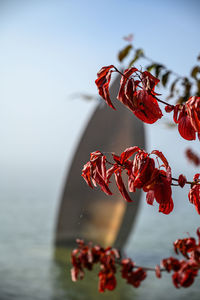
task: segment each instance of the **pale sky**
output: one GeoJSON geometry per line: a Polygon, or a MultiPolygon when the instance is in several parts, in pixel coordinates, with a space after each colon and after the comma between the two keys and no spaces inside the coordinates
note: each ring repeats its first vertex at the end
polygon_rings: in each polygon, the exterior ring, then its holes
{"type": "MultiPolygon", "coordinates": [[[[33,1],[7,0],[0,0],[0,108],[0,162],[2,166],[37,165],[66,165],[69,159],[88,118],[95,106],[95,102],[86,102],[81,99],[71,99],[70,95],[80,92],[98,94],[94,83],[97,71],[103,66],[110,64],[118,64],[116,57],[117,51],[126,45],[122,37],[130,33],[134,33],[134,43],[136,47],[142,47],[147,55],[160,62],[182,75],[188,75],[200,51],[199,17],[200,5],[199,1],[136,1],[132,0],[118,1],[114,0],[90,1],[63,1],[37,0],[33,1]]],[[[181,151],[185,141],[180,138],[176,130],[168,132],[156,124],[152,126],[147,126],[147,131],[149,147],[165,149],[167,143],[173,142],[176,154],[181,151]]],[[[172,147],[168,146],[169,155],[172,160],[173,154],[172,147]]]]}

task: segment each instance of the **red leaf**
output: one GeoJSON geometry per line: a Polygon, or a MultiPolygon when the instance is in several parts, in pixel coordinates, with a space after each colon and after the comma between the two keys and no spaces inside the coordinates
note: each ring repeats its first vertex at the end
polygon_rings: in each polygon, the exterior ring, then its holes
{"type": "Polygon", "coordinates": [[[106,175],[107,183],[108,183],[110,178],[118,167],[117,163],[116,165],[115,163],[112,167],[107,170],[106,175]]]}
{"type": "Polygon", "coordinates": [[[137,151],[142,150],[137,146],[133,146],[135,147],[130,147],[126,149],[122,153],[120,156],[120,163],[122,164],[130,157],[136,152],[139,152],[137,151]]]}
{"type": "Polygon", "coordinates": [[[200,185],[198,184],[194,184],[190,190],[188,196],[190,202],[195,205],[196,211],[197,209],[198,214],[200,214],[200,185]]]}
{"type": "Polygon", "coordinates": [[[180,112],[178,124],[178,129],[180,134],[184,139],[189,140],[195,140],[196,138],[195,130],[194,129],[191,123],[190,119],[185,110],[185,108],[184,106],[181,112],[180,112]]]}
{"type": "Polygon", "coordinates": [[[174,111],[174,106],[170,105],[166,105],[165,107],[165,111],[168,113],[170,113],[173,109],[174,111]]]}
{"type": "Polygon", "coordinates": [[[125,88],[127,81],[132,74],[138,70],[138,69],[133,67],[125,70],[120,82],[120,89],[118,94],[117,99],[123,103],[123,104],[127,106],[132,105],[127,97],[126,98],[125,92],[125,88]]]}
{"type": "Polygon", "coordinates": [[[199,241],[199,246],[200,244],[200,226],[197,230],[197,233],[196,231],[199,241]]]}
{"type": "Polygon", "coordinates": [[[82,176],[88,185],[89,186],[93,189],[93,187],[91,181],[91,164],[92,163],[88,162],[83,166],[81,177],[82,176]]]}
{"type": "Polygon", "coordinates": [[[106,102],[111,108],[115,109],[115,108],[112,103],[110,97],[109,90],[109,86],[111,78],[111,76],[113,71],[109,70],[115,66],[111,65],[110,66],[102,67],[100,71],[97,74],[98,77],[95,82],[97,86],[99,93],[99,94],[106,102]]]}
{"type": "Polygon", "coordinates": [[[118,188],[124,199],[128,202],[132,202],[132,200],[129,195],[124,185],[121,175],[121,170],[117,170],[115,173],[115,180],[118,188]]]}
{"type": "Polygon", "coordinates": [[[146,196],[146,200],[149,205],[153,205],[154,199],[154,192],[155,191],[151,190],[147,192],[146,196]]]}
{"type": "Polygon", "coordinates": [[[95,171],[93,177],[93,178],[100,187],[104,193],[106,193],[108,195],[112,195],[112,193],[109,188],[107,184],[100,174],[99,173],[98,171],[95,171]]]}
{"type": "Polygon", "coordinates": [[[186,103],[187,109],[191,123],[196,132],[200,133],[200,97],[190,97],[188,101],[186,103]]]}
{"type": "Polygon", "coordinates": [[[127,102],[126,105],[131,111],[134,110],[135,102],[135,98],[136,88],[139,82],[140,81],[135,81],[133,80],[135,79],[131,78],[129,79],[128,79],[126,84],[125,86],[124,93],[125,101],[123,102],[127,102]]]}
{"type": "Polygon", "coordinates": [[[192,162],[197,166],[200,164],[200,158],[197,154],[193,152],[193,150],[188,148],[185,152],[186,155],[188,159],[192,162]]]}
{"type": "Polygon", "coordinates": [[[178,179],[178,184],[183,188],[187,180],[185,176],[182,174],[181,174],[178,179]]]}
{"type": "Polygon", "coordinates": [[[103,155],[100,151],[97,150],[97,151],[92,152],[90,155],[90,160],[91,162],[95,160],[103,155]]]}
{"type": "Polygon", "coordinates": [[[150,153],[153,154],[154,154],[158,156],[164,164],[166,169],[167,169],[169,165],[167,160],[165,156],[164,157],[163,153],[157,150],[154,150],[150,153]]]}
{"type": "Polygon", "coordinates": [[[121,157],[113,153],[112,152],[112,156],[115,162],[119,164],[121,164],[121,157]]]}
{"type": "Polygon", "coordinates": [[[176,124],[178,123],[178,113],[180,108],[180,104],[177,104],[176,106],[175,104],[174,111],[173,119],[176,124]]]}
{"type": "Polygon", "coordinates": [[[105,77],[108,72],[111,68],[114,68],[114,65],[108,65],[110,66],[105,66],[101,68],[99,72],[97,73],[97,77],[100,78],[105,77]]]}
{"type": "Polygon", "coordinates": [[[146,90],[150,90],[153,94],[155,86],[159,83],[160,80],[152,75],[150,72],[146,71],[145,71],[141,73],[142,81],[143,88],[146,90]]]}
{"type": "Polygon", "coordinates": [[[157,278],[161,278],[161,273],[160,266],[158,265],[156,265],[155,270],[156,276],[157,278]]]}
{"type": "Polygon", "coordinates": [[[148,153],[142,151],[137,154],[136,155],[134,159],[132,171],[133,175],[133,177],[134,183],[133,181],[134,188],[141,188],[148,183],[152,176],[153,172],[155,169],[155,164],[153,159],[149,157],[148,153]]]}
{"type": "Polygon", "coordinates": [[[162,118],[162,112],[160,109],[156,99],[152,96],[145,90],[139,90],[136,92],[135,101],[135,108],[132,110],[135,115],[141,120],[146,123],[151,124],[155,123],[158,119],[162,118]]]}
{"type": "Polygon", "coordinates": [[[165,214],[167,214],[171,213],[174,207],[173,201],[171,197],[170,201],[169,201],[166,203],[161,203],[159,206],[159,212],[161,212],[165,214]]]}
{"type": "MultiPolygon", "coordinates": [[[[159,204],[166,203],[170,202],[171,196],[172,195],[171,186],[170,182],[167,179],[167,178],[161,175],[162,176],[158,176],[158,178],[156,180],[154,187],[155,198],[156,200],[159,204]]],[[[160,175],[161,174],[165,175],[166,173],[164,171],[160,171],[160,175]]]]}

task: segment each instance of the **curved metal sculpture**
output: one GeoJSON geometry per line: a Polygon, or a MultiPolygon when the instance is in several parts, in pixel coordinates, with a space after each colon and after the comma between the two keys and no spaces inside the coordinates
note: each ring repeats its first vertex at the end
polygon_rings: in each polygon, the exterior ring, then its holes
{"type": "Polygon", "coordinates": [[[88,187],[81,176],[81,171],[84,164],[89,160],[90,152],[97,150],[104,152],[111,152],[120,153],[126,148],[135,145],[144,148],[145,144],[143,123],[136,118],[133,114],[118,101],[115,99],[119,88],[119,77],[117,77],[110,88],[110,92],[111,98],[117,110],[113,110],[106,105],[99,105],[96,109],[91,118],[80,141],[68,174],[64,188],[59,209],[56,229],[55,242],[56,246],[72,246],[77,238],[82,238],[86,240],[101,244],[103,246],[113,245],[117,247],[122,248],[131,230],[137,214],[139,205],[140,191],[136,192],[132,196],[134,203],[128,203],[125,202],[114,184],[110,187],[113,192],[114,196],[108,196],[98,189],[93,190],[88,187]]]}

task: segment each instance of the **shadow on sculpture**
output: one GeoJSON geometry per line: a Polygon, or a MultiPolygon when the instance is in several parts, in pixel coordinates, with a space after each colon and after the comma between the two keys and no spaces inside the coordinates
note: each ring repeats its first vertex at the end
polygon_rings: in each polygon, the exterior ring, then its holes
{"type": "Polygon", "coordinates": [[[143,123],[136,118],[133,113],[123,106],[116,98],[119,87],[119,77],[117,77],[110,88],[110,93],[112,101],[116,108],[116,112],[106,105],[99,105],[96,109],[88,123],[80,141],[67,176],[62,194],[58,213],[56,230],[55,235],[55,246],[60,247],[74,247],[76,238],[81,238],[87,241],[92,241],[103,246],[114,246],[121,249],[126,241],[136,218],[138,212],[140,193],[139,191],[131,195],[134,203],[126,203],[117,189],[115,184],[111,185],[112,196],[105,195],[101,190],[97,188],[93,190],[89,188],[81,176],[81,171],[84,164],[89,160],[90,152],[97,150],[104,152],[114,152],[119,155],[125,148],[136,145],[142,148],[145,148],[144,128],[143,123]]]}

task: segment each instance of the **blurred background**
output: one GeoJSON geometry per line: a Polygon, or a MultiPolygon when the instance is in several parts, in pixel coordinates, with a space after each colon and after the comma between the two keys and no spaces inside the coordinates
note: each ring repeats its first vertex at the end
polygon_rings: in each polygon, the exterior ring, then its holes
{"type": "MultiPolygon", "coordinates": [[[[125,46],[124,36],[133,33],[134,37],[133,44],[144,49],[148,56],[184,76],[188,76],[197,56],[200,52],[199,17],[200,6],[199,1],[136,1],[132,0],[112,1],[28,0],[0,0],[0,142],[0,300],[24,299],[110,299],[161,299],[199,299],[199,277],[189,289],[176,290],[172,285],[170,275],[165,275],[160,282],[151,273],[139,289],[132,288],[119,279],[119,285],[114,293],[107,292],[102,295],[97,293],[97,282],[92,274],[87,274],[87,278],[81,283],[71,283],[70,274],[70,265],[66,266],[65,262],[70,253],[63,254],[63,263],[57,264],[53,258],[54,248],[53,244],[57,213],[63,186],[79,140],[89,119],[97,105],[98,101],[85,101],[80,95],[81,93],[98,95],[94,82],[98,70],[103,66],[113,64],[119,66],[117,55],[118,51],[125,46]]],[[[161,258],[173,255],[172,241],[187,236],[188,231],[193,237],[200,222],[196,210],[187,200],[188,186],[182,190],[174,189],[175,210],[168,216],[158,214],[157,207],[147,206],[143,195],[137,221],[124,248],[126,253],[139,264],[153,266],[159,262],[161,258]]],[[[181,138],[176,129],[167,130],[165,118],[153,125],[144,125],[148,151],[158,149],[164,152],[173,169],[174,178],[183,172],[190,180],[197,171],[185,158],[184,151],[189,146],[199,152],[199,142],[186,142],[181,138]]]]}

